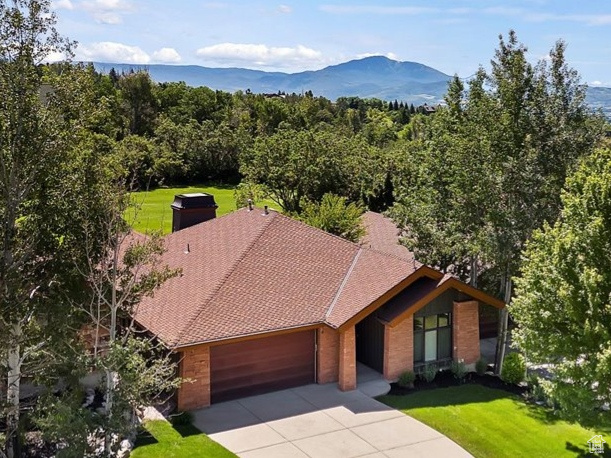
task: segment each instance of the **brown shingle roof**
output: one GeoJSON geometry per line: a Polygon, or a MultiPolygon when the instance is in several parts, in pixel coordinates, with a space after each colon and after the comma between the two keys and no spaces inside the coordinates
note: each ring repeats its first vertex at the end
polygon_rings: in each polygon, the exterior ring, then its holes
{"type": "Polygon", "coordinates": [[[381,215],[369,212],[362,217],[369,232],[366,244],[357,245],[272,211],[266,215],[259,208],[249,212],[246,208],[168,235],[165,240],[167,250],[161,261],[173,268],[182,267],[182,275],[168,280],[153,296],[143,299],[136,313],[135,319],[169,345],[177,347],[323,323],[336,329],[406,279],[422,266],[407,249],[393,242],[398,239],[395,225],[381,215]]]}
{"type": "Polygon", "coordinates": [[[415,272],[417,266],[412,262],[371,249],[363,248],[358,259],[348,277],[344,287],[335,304],[329,311],[326,322],[333,327],[339,327],[390,289],[415,272]]]}
{"type": "Polygon", "coordinates": [[[275,214],[271,213],[266,217],[261,217],[259,212],[237,211],[228,216],[211,220],[171,234],[165,237],[166,250],[161,261],[173,268],[182,268],[182,275],[168,280],[155,294],[153,298],[144,298],[135,314],[136,320],[171,346],[178,343],[178,337],[200,312],[203,304],[207,303],[238,263],[265,228],[273,219],[275,214]]]}
{"type": "Polygon", "coordinates": [[[363,246],[375,249],[384,253],[390,254],[415,263],[417,268],[423,265],[416,261],[412,252],[406,247],[400,244],[400,231],[391,219],[384,216],[378,213],[367,211],[362,216],[362,220],[366,233],[361,243],[363,246]]]}

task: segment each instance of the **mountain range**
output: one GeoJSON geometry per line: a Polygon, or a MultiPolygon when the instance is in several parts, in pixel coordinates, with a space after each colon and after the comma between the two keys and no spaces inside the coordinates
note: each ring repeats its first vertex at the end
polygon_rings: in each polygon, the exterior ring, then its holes
{"type": "MultiPolygon", "coordinates": [[[[326,67],[320,70],[295,73],[269,72],[239,68],[214,68],[189,65],[141,65],[114,63],[93,63],[98,71],[108,73],[113,67],[118,73],[142,70],[148,71],[152,79],[158,82],[173,82],[182,81],[191,86],[206,86],[213,89],[231,92],[249,90],[255,93],[303,93],[310,90],[316,95],[321,95],[333,100],[343,96],[357,96],[363,98],[377,98],[390,101],[397,100],[418,105],[425,104],[433,105],[442,101],[451,76],[421,63],[396,61],[383,56],[373,56],[326,67]]],[[[601,87],[589,87],[587,101],[593,107],[603,109],[607,115],[611,115],[611,88],[601,87]]]]}

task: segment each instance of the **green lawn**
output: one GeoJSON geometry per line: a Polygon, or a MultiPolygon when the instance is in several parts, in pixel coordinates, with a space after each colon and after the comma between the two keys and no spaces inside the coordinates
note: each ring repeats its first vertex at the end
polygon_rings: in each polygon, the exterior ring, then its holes
{"type": "MultiPolygon", "coordinates": [[[[163,234],[171,233],[172,217],[172,211],[169,205],[173,202],[175,194],[201,192],[213,194],[218,207],[217,217],[236,210],[234,195],[235,185],[200,185],[200,186],[159,188],[151,191],[136,192],[132,194],[136,207],[134,213],[126,215],[128,221],[136,231],[144,233],[150,231],[161,230],[163,234]]],[[[277,209],[278,205],[270,201],[264,201],[258,205],[268,205],[272,208],[277,209]]]]}
{"type": "Polygon", "coordinates": [[[190,424],[173,426],[168,422],[161,420],[146,421],[144,425],[147,432],[140,435],[131,456],[133,458],[198,458],[202,457],[211,458],[222,458],[235,457],[235,455],[214,441],[190,424]]]}
{"type": "MultiPolygon", "coordinates": [[[[504,391],[492,389],[476,385],[464,385],[463,386],[424,391],[404,396],[382,396],[379,400],[419,420],[446,435],[478,458],[489,457],[499,458],[504,457],[561,457],[598,456],[588,454],[588,440],[596,434],[602,434],[608,445],[611,445],[611,420],[608,415],[593,420],[594,427],[588,428],[558,420],[549,409],[525,403],[523,400],[504,391]]],[[[611,456],[611,452],[607,448],[605,456],[611,456]]]]}

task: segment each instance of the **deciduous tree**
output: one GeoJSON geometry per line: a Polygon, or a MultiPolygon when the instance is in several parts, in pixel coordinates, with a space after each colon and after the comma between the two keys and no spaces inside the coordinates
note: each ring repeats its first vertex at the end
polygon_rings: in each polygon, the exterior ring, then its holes
{"type": "Polygon", "coordinates": [[[310,225],[353,242],[358,242],[366,232],[362,224],[361,217],[363,213],[363,208],[356,204],[348,202],[346,198],[329,193],[322,196],[321,203],[307,202],[303,205],[303,211],[299,218],[306,223],[310,225]]]}
{"type": "MultiPolygon", "coordinates": [[[[512,280],[519,270],[519,254],[534,230],[557,218],[560,210],[560,190],[568,173],[572,170],[580,155],[590,153],[600,136],[601,121],[589,111],[585,103],[585,87],[580,85],[577,73],[568,67],[564,59],[565,44],[558,41],[547,59],[534,66],[528,62],[526,47],[519,42],[511,30],[506,41],[501,35],[490,73],[480,69],[470,83],[467,94],[457,77],[451,82],[446,100],[447,108],[440,110],[426,122],[407,150],[409,165],[396,184],[398,204],[394,208],[395,219],[406,227],[409,247],[424,255],[423,259],[445,270],[452,270],[465,280],[478,281],[478,268],[484,268],[480,284],[490,292],[510,302],[512,294],[512,280]]],[[[507,312],[503,309],[500,319],[497,371],[503,358],[506,339],[507,312]]]]}
{"type": "Polygon", "coordinates": [[[593,420],[603,404],[611,402],[611,149],[605,148],[584,159],[580,168],[568,181],[562,197],[563,209],[557,222],[536,231],[523,254],[522,275],[516,279],[516,295],[510,308],[511,314],[518,326],[513,335],[514,341],[532,363],[548,363],[553,376],[549,385],[551,397],[560,405],[562,414],[572,418],[593,420]]]}

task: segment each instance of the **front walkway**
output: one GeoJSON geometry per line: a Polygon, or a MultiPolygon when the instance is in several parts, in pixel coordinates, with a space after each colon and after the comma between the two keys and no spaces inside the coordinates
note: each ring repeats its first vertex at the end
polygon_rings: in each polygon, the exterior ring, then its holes
{"type": "MultiPolygon", "coordinates": [[[[194,412],[194,425],[215,441],[244,458],[286,458],[312,457],[330,458],[371,457],[471,457],[468,453],[445,436],[412,418],[369,397],[361,391],[341,392],[334,383],[323,385],[310,385],[218,404],[194,412]]],[[[371,387],[380,381],[372,379],[362,384],[371,387]]]]}

